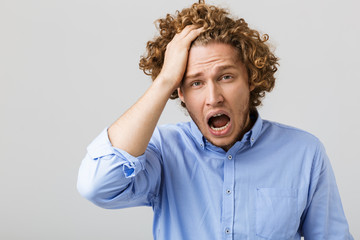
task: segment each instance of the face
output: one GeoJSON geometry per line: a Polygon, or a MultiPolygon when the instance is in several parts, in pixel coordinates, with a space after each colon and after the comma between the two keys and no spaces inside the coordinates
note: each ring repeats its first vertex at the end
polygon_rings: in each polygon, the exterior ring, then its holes
{"type": "Polygon", "coordinates": [[[237,50],[228,44],[218,43],[210,43],[206,45],[195,45],[190,49],[187,67],[183,82],[178,90],[180,99],[185,103],[188,112],[191,117],[207,140],[216,146],[220,147],[227,151],[236,141],[241,139],[244,133],[249,130],[250,125],[249,110],[249,100],[251,88],[248,83],[248,77],[246,69],[243,63],[239,60],[237,50]]]}

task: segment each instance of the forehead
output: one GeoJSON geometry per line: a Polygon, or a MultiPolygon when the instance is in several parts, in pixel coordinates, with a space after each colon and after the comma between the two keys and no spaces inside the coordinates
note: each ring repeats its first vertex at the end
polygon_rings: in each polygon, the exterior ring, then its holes
{"type": "Polygon", "coordinates": [[[239,56],[238,50],[231,45],[222,43],[213,42],[205,45],[200,45],[196,44],[190,48],[187,68],[186,75],[197,73],[199,71],[205,71],[211,70],[217,68],[222,69],[225,65],[228,69],[229,67],[240,68],[241,62],[239,56]]]}

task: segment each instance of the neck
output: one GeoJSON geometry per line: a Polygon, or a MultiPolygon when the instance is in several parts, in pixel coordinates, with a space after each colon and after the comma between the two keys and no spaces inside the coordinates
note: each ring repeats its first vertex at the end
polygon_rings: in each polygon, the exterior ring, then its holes
{"type": "Polygon", "coordinates": [[[250,115],[255,114],[257,114],[249,111],[249,113],[245,122],[243,130],[241,132],[235,142],[229,145],[222,147],[223,150],[228,151],[237,141],[241,141],[243,137],[253,126],[255,122],[256,118],[254,119],[250,117],[250,115]]]}

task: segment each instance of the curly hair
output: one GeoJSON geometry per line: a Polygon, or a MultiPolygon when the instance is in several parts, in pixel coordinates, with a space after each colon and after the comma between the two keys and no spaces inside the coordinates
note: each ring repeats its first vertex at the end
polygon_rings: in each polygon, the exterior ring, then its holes
{"type": "MultiPolygon", "coordinates": [[[[270,50],[266,43],[270,37],[266,34],[261,36],[259,32],[250,28],[243,18],[235,19],[229,16],[228,10],[211,5],[205,4],[204,0],[200,0],[199,3],[194,3],[190,8],[186,8],[181,11],[176,11],[175,15],[167,14],[165,18],[159,19],[156,22],[160,35],[152,40],[147,42],[147,55],[141,57],[139,65],[146,75],[150,75],[154,81],[161,70],[164,60],[165,53],[167,45],[173,38],[175,34],[180,32],[188,25],[195,25],[199,27],[204,27],[204,31],[200,34],[193,44],[206,44],[212,42],[217,42],[229,44],[237,49],[239,54],[240,59],[246,67],[248,74],[249,84],[255,88],[250,92],[250,109],[254,110],[257,106],[261,105],[261,99],[265,96],[265,92],[270,92],[273,88],[275,84],[275,72],[277,71],[278,59],[270,50]]],[[[178,98],[178,93],[176,89],[169,98],[174,99],[178,98]]],[[[181,106],[185,107],[184,102],[181,106]]]]}

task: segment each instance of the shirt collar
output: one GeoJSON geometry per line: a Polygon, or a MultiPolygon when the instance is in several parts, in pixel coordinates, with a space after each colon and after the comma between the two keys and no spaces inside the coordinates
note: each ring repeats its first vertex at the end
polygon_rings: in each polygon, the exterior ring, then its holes
{"type": "Polygon", "coordinates": [[[193,120],[190,121],[191,130],[192,134],[195,139],[200,145],[203,149],[205,147],[206,141],[205,137],[204,137],[199,129],[193,120]]]}
{"type": "MultiPolygon", "coordinates": [[[[256,121],[255,122],[252,128],[246,133],[244,135],[241,141],[242,142],[246,141],[250,141],[250,146],[252,147],[260,135],[262,129],[263,121],[258,112],[256,111],[255,111],[249,114],[252,121],[256,121]]],[[[191,130],[192,134],[195,139],[200,145],[203,149],[205,146],[207,141],[193,120],[190,121],[191,130]]]]}
{"type": "Polygon", "coordinates": [[[253,146],[253,145],[259,137],[260,136],[263,124],[263,120],[262,119],[257,111],[254,112],[250,114],[250,119],[251,117],[252,121],[256,121],[255,122],[253,126],[249,132],[248,131],[250,138],[250,145],[253,146]]]}

